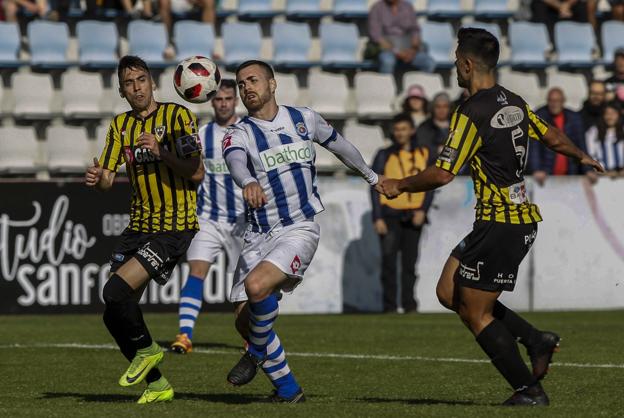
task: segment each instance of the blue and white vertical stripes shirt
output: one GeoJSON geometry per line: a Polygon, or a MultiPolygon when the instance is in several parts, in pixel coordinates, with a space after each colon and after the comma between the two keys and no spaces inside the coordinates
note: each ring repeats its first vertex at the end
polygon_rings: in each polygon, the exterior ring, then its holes
{"type": "Polygon", "coordinates": [[[219,126],[215,121],[201,127],[199,131],[199,136],[202,142],[203,152],[203,161],[205,169],[205,176],[198,189],[197,196],[197,214],[200,220],[211,220],[217,222],[233,223],[244,220],[246,207],[242,197],[242,191],[234,182],[223,157],[221,144],[228,127],[219,126]]]}
{"type": "Polygon", "coordinates": [[[286,226],[310,218],[324,210],[317,188],[317,178],[315,166],[315,150],[313,141],[323,145],[335,140],[338,134],[320,115],[308,108],[279,106],[278,113],[272,121],[268,121],[246,116],[227,133],[223,141],[223,156],[237,149],[245,151],[248,157],[247,163],[249,171],[262,188],[267,197],[268,204],[250,212],[252,229],[257,232],[267,232],[276,225],[286,226]]]}
{"type": "Polygon", "coordinates": [[[606,133],[604,138],[599,138],[598,130],[596,126],[592,126],[586,133],[586,145],[588,154],[602,164],[606,171],[620,170],[624,169],[624,139],[618,140],[615,129],[607,129],[606,133]]]}

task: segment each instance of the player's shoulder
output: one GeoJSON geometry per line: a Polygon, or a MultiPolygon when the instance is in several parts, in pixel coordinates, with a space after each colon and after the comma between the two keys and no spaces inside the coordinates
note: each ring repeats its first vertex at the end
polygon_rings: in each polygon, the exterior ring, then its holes
{"type": "Polygon", "coordinates": [[[515,93],[497,84],[492,88],[479,91],[468,99],[458,110],[470,118],[475,122],[491,119],[493,115],[505,108],[517,107],[523,110],[526,109],[526,103],[522,97],[515,93]]]}

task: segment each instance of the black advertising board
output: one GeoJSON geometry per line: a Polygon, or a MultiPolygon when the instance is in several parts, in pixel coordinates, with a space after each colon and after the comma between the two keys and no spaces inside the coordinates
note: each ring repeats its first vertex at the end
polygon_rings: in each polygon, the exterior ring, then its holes
{"type": "MultiPolygon", "coordinates": [[[[127,182],[117,182],[111,191],[104,193],[88,188],[81,182],[0,182],[0,314],[35,313],[102,313],[101,290],[108,277],[110,255],[122,231],[128,223],[130,188],[127,182]]],[[[184,261],[174,271],[170,280],[164,287],[151,282],[142,299],[144,311],[176,311],[180,288],[188,273],[188,265],[184,261]]],[[[224,257],[221,256],[207,277],[204,289],[204,311],[231,311],[227,298],[231,284],[231,276],[226,274],[224,257]]]]}

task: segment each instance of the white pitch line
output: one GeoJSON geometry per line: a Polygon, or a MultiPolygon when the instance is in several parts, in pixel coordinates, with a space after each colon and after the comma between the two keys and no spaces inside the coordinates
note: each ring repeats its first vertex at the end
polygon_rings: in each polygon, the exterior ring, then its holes
{"type": "MultiPolygon", "coordinates": [[[[293,352],[287,352],[287,356],[296,357],[323,358],[354,359],[396,361],[418,361],[448,363],[472,363],[483,364],[490,363],[490,360],[480,359],[454,358],[436,357],[410,356],[375,355],[344,353],[293,352]]],[[[101,350],[117,350],[118,346],[111,344],[91,344],[69,343],[33,344],[21,344],[12,344],[0,345],[0,349],[20,349],[39,348],[43,349],[54,348],[82,349],[101,350]]],[[[555,362],[551,365],[561,367],[584,368],[624,369],[624,364],[613,364],[609,363],[605,364],[559,362],[555,362]]],[[[241,354],[236,350],[229,350],[207,349],[196,347],[193,352],[201,354],[219,354],[232,355],[241,354]]]]}

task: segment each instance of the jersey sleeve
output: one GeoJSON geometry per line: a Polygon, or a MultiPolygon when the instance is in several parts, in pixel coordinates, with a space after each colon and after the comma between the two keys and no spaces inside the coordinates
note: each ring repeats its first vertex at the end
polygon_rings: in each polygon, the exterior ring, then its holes
{"type": "Polygon", "coordinates": [[[457,175],[465,163],[469,162],[482,145],[482,138],[478,135],[478,131],[474,122],[465,114],[456,111],[453,116],[450,124],[451,128],[445,144],[436,161],[436,166],[457,175]]]}
{"type": "Polygon", "coordinates": [[[314,111],[312,111],[313,119],[313,140],[318,143],[322,146],[327,146],[330,142],[335,141],[338,135],[337,131],[324,119],[321,115],[314,111]]]}
{"type": "Polygon", "coordinates": [[[201,157],[201,141],[198,134],[197,121],[196,116],[191,111],[184,107],[181,107],[178,113],[174,128],[175,134],[175,148],[178,157],[182,158],[201,157]]]}
{"type": "Polygon", "coordinates": [[[222,140],[222,154],[225,159],[227,154],[235,150],[241,150],[247,153],[247,148],[245,139],[246,133],[244,129],[234,126],[229,128],[228,128],[222,140]]]}
{"type": "Polygon", "coordinates": [[[529,121],[529,126],[528,133],[529,137],[540,142],[548,130],[548,124],[542,119],[532,111],[528,105],[526,105],[527,112],[529,121]]]}
{"type": "Polygon", "coordinates": [[[99,163],[102,168],[116,173],[119,168],[124,162],[122,156],[122,147],[121,136],[117,124],[117,120],[113,119],[108,130],[106,137],[105,146],[99,159],[99,163]]]}

